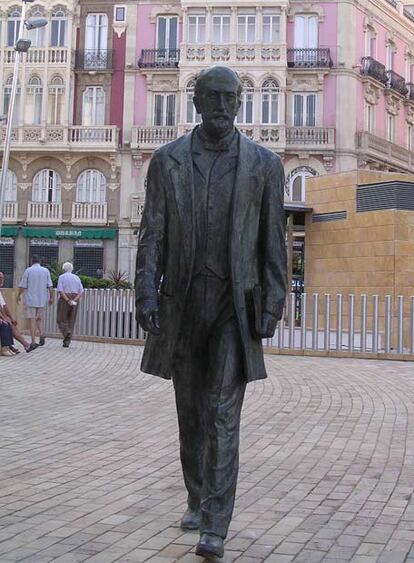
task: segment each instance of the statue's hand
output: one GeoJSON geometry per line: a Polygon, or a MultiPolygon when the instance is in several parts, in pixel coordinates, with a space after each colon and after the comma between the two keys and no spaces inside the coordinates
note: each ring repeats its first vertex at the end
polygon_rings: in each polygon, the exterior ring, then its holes
{"type": "Polygon", "coordinates": [[[159,335],[160,333],[159,315],[158,310],[158,304],[156,300],[150,299],[143,299],[142,301],[138,301],[136,305],[136,319],[143,329],[145,331],[155,335],[159,335]]]}
{"type": "Polygon", "coordinates": [[[258,335],[261,338],[269,338],[273,337],[276,329],[277,323],[277,317],[267,312],[262,313],[261,325],[261,329],[258,335]]]}

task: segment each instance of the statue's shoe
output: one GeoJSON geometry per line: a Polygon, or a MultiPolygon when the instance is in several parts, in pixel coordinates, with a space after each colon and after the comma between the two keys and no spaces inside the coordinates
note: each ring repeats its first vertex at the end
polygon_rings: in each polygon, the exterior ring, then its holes
{"type": "Polygon", "coordinates": [[[201,511],[199,508],[195,509],[187,508],[187,509],[183,516],[181,520],[180,527],[187,530],[194,530],[199,529],[201,520],[201,511]]]}
{"type": "Polygon", "coordinates": [[[214,534],[206,533],[202,533],[196,548],[196,554],[203,557],[208,558],[215,558],[213,557],[222,558],[224,554],[223,538],[214,534]]]}

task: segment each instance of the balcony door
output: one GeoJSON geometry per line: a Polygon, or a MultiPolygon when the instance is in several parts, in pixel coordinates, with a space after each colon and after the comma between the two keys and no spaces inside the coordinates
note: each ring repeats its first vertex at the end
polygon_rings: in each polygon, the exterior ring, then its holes
{"type": "Polygon", "coordinates": [[[85,89],[83,96],[82,126],[100,126],[105,124],[105,93],[102,87],[98,86],[92,86],[85,89]]]}
{"type": "Polygon", "coordinates": [[[318,15],[299,15],[295,17],[294,38],[294,50],[295,63],[304,65],[305,66],[311,65],[317,60],[318,36],[318,15]]]}
{"type": "Polygon", "coordinates": [[[316,127],[316,94],[312,94],[295,94],[294,97],[293,120],[293,125],[296,127],[316,127]]]}
{"type": "Polygon", "coordinates": [[[178,37],[178,16],[159,16],[157,20],[156,57],[158,62],[167,61],[172,58],[177,59],[178,37]]]}
{"type": "Polygon", "coordinates": [[[175,126],[176,122],[175,118],[175,114],[176,98],[175,94],[155,94],[154,99],[154,126],[175,126]]]}
{"type": "Polygon", "coordinates": [[[85,30],[85,44],[84,67],[89,69],[106,68],[107,64],[108,38],[108,17],[106,14],[98,13],[89,13],[86,19],[85,30]]]}
{"type": "Polygon", "coordinates": [[[106,179],[101,171],[94,169],[89,169],[81,173],[77,181],[77,188],[76,201],[82,203],[97,203],[104,204],[106,201],[106,179]]]}
{"type": "Polygon", "coordinates": [[[51,203],[60,203],[61,199],[61,182],[60,177],[53,169],[43,169],[37,173],[33,180],[32,201],[36,202],[51,203]]]}

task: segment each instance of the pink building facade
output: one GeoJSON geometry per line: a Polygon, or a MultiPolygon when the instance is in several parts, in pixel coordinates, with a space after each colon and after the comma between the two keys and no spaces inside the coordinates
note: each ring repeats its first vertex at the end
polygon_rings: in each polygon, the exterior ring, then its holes
{"type": "Polygon", "coordinates": [[[120,262],[131,277],[134,267],[136,240],[145,193],[145,178],[150,157],[157,147],[190,130],[200,120],[191,104],[195,74],[200,70],[214,64],[229,65],[238,72],[243,82],[243,103],[236,122],[241,132],[279,154],[284,161],[286,173],[286,205],[295,215],[295,235],[299,246],[304,235],[301,212],[306,206],[306,177],[361,168],[408,172],[414,172],[414,75],[414,9],[398,0],[310,2],[299,0],[265,0],[249,3],[245,0],[184,0],[159,3],[142,0],[129,7],[126,47],[126,70],[124,103],[121,199],[120,262]]]}

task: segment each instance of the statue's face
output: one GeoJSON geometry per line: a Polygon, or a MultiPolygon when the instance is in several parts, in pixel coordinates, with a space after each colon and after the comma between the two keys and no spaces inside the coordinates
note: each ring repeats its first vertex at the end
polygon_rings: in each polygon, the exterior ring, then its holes
{"type": "Polygon", "coordinates": [[[194,98],[194,103],[197,110],[202,116],[203,125],[206,131],[211,137],[219,139],[223,137],[233,129],[234,121],[239,109],[241,101],[238,93],[239,87],[239,83],[234,76],[224,69],[219,68],[210,72],[208,76],[204,77],[201,90],[198,96],[194,98]]]}

